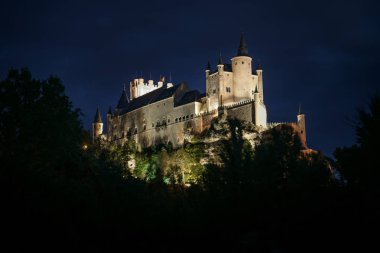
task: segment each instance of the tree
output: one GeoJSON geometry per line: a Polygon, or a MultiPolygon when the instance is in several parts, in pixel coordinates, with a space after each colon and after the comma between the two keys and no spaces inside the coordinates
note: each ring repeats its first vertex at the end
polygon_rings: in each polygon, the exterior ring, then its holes
{"type": "Polygon", "coordinates": [[[83,137],[83,130],[81,122],[79,118],[80,114],[80,109],[74,109],[72,104],[68,97],[64,94],[64,87],[57,77],[50,77],[43,81],[32,78],[31,74],[27,69],[17,70],[10,70],[6,79],[0,81],[0,158],[3,162],[2,169],[9,169],[6,167],[43,168],[51,168],[70,161],[76,160],[81,152],[82,141],[83,137]]]}
{"type": "Polygon", "coordinates": [[[338,148],[335,150],[334,155],[337,160],[337,166],[347,181],[348,186],[351,188],[369,193],[380,194],[380,189],[378,181],[380,177],[380,161],[378,158],[378,146],[380,142],[380,97],[378,93],[371,98],[368,110],[362,108],[357,110],[356,131],[357,143],[350,147],[338,148]]]}

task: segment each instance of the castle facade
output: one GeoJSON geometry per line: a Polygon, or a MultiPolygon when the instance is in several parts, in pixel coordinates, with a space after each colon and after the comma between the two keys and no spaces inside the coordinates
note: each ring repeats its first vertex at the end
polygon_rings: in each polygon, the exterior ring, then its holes
{"type": "MultiPolygon", "coordinates": [[[[93,124],[93,139],[101,137],[108,141],[123,144],[130,139],[135,140],[139,149],[163,143],[166,144],[170,143],[175,147],[181,146],[189,135],[201,132],[210,127],[212,120],[216,118],[220,119],[233,118],[254,123],[259,131],[267,130],[267,111],[264,103],[263,72],[260,64],[253,70],[253,59],[248,53],[248,49],[243,35],[242,34],[237,54],[232,58],[230,63],[224,63],[220,56],[216,69],[212,69],[209,62],[205,71],[205,79],[206,93],[201,94],[198,90],[190,90],[186,83],[181,83],[174,85],[171,82],[167,83],[162,79],[156,83],[152,80],[145,82],[143,78],[135,79],[130,82],[129,97],[125,87],[115,109],[110,108],[107,114],[107,134],[103,134],[103,124],[99,110],[97,110],[93,124]]],[[[306,146],[306,136],[304,114],[299,113],[297,123],[293,124],[300,134],[306,146]]]]}

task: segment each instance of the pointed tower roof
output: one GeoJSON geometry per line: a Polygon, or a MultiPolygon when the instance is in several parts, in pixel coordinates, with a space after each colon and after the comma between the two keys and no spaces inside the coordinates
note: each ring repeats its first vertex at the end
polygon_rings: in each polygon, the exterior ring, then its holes
{"type": "Polygon", "coordinates": [[[99,109],[99,107],[97,107],[97,109],[94,119],[94,123],[102,123],[101,116],[99,109]]]}
{"type": "Polygon", "coordinates": [[[108,112],[108,114],[112,115],[112,107],[110,105],[108,112]]]}
{"type": "Polygon", "coordinates": [[[223,65],[223,62],[222,57],[220,52],[218,63],[218,65],[223,65]]]}
{"type": "Polygon", "coordinates": [[[241,33],[241,35],[239,47],[237,52],[237,56],[249,56],[248,51],[248,47],[247,49],[245,38],[243,33],[241,33]]]}
{"type": "Polygon", "coordinates": [[[206,70],[209,70],[210,72],[211,68],[209,60],[207,64],[206,70]]]}
{"type": "Polygon", "coordinates": [[[119,108],[119,109],[127,107],[127,106],[129,103],[129,102],[126,91],[124,88],[123,91],[118,103],[117,108],[119,108]]]}
{"type": "Polygon", "coordinates": [[[262,65],[260,60],[258,60],[257,66],[256,70],[262,70],[262,65]]]}
{"type": "Polygon", "coordinates": [[[301,103],[299,105],[298,115],[304,114],[302,110],[301,103]]]}

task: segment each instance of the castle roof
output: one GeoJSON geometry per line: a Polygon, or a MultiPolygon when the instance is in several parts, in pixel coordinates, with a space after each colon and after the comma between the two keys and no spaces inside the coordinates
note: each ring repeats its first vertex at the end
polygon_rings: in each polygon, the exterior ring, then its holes
{"type": "Polygon", "coordinates": [[[301,102],[299,105],[298,115],[300,115],[304,114],[302,109],[301,102]]]}
{"type": "Polygon", "coordinates": [[[239,47],[238,49],[237,56],[249,56],[248,51],[248,50],[245,39],[243,32],[241,35],[239,47]]]}
{"type": "Polygon", "coordinates": [[[179,106],[187,104],[193,102],[200,101],[200,100],[202,96],[199,92],[198,90],[192,90],[187,92],[186,92],[176,104],[175,102],[175,106],[179,106]]]}
{"type": "Polygon", "coordinates": [[[218,65],[223,65],[223,62],[221,54],[220,53],[218,61],[218,65]]]}
{"type": "Polygon", "coordinates": [[[97,107],[97,109],[94,119],[94,123],[102,123],[101,116],[99,109],[99,107],[97,107]]]}
{"type": "Polygon", "coordinates": [[[148,93],[136,98],[132,100],[123,108],[119,108],[118,112],[119,116],[120,114],[124,114],[145,106],[154,103],[168,98],[172,96],[176,93],[177,90],[187,90],[187,86],[185,83],[181,83],[168,88],[165,85],[148,93]]]}
{"type": "Polygon", "coordinates": [[[129,102],[126,92],[126,90],[124,89],[118,103],[117,108],[124,108],[128,106],[129,102]]]}

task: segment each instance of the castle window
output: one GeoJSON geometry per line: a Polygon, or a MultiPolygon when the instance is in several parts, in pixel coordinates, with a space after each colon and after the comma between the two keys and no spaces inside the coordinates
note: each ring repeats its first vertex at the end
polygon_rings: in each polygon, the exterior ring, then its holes
{"type": "Polygon", "coordinates": [[[187,121],[189,119],[189,115],[187,115],[186,118],[187,121]]]}
{"type": "Polygon", "coordinates": [[[136,126],[134,133],[137,134],[137,128],[136,126]]]}
{"type": "Polygon", "coordinates": [[[231,88],[230,87],[226,87],[226,92],[230,93],[231,92],[231,88]]]}
{"type": "Polygon", "coordinates": [[[144,132],[146,129],[146,125],[144,123],[143,128],[144,132]]]}
{"type": "Polygon", "coordinates": [[[176,118],[175,120],[176,124],[178,122],[178,118],[176,118]]]}
{"type": "Polygon", "coordinates": [[[181,122],[181,117],[179,117],[179,122],[181,122]]]}
{"type": "Polygon", "coordinates": [[[193,114],[190,115],[191,119],[193,118],[193,114]]]}
{"type": "Polygon", "coordinates": [[[244,61],[242,61],[242,64],[244,64],[244,61]]]}
{"type": "Polygon", "coordinates": [[[217,93],[216,92],[216,89],[213,89],[213,94],[217,93]]]}
{"type": "Polygon", "coordinates": [[[167,122],[170,123],[170,119],[168,119],[167,122]]]}
{"type": "Polygon", "coordinates": [[[182,120],[185,121],[185,116],[184,117],[183,115],[182,120]]]}

